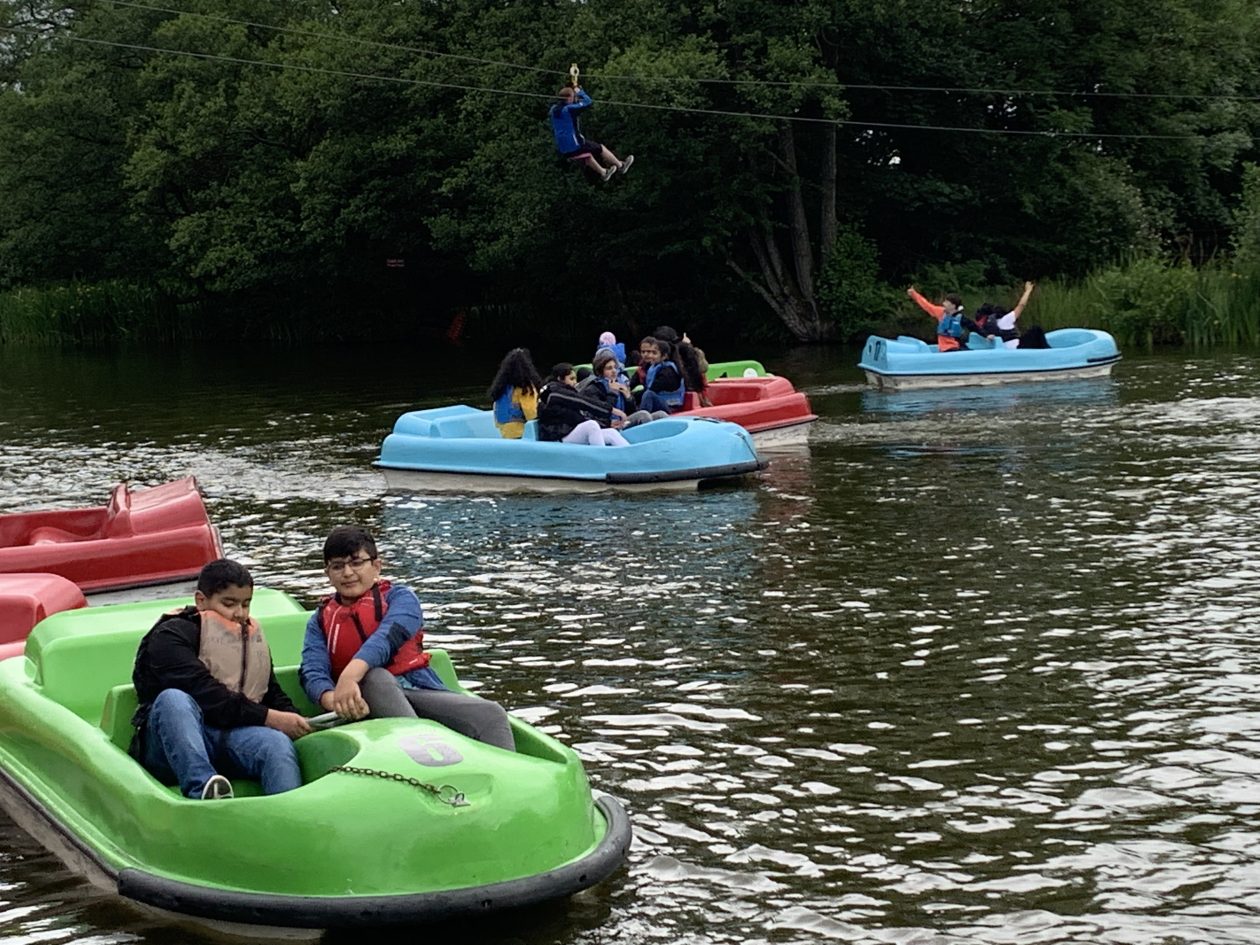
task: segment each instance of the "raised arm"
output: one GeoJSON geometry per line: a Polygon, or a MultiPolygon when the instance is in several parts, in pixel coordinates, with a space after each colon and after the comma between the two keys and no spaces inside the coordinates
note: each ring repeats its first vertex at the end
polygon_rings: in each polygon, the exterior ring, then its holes
{"type": "Polygon", "coordinates": [[[912,286],[907,289],[907,295],[923,310],[939,321],[944,313],[943,306],[931,303],[912,286]]]}
{"type": "Polygon", "coordinates": [[[1010,311],[1017,319],[1024,309],[1031,296],[1034,286],[1034,282],[1025,281],[1023,293],[1015,307],[1010,311]]]}

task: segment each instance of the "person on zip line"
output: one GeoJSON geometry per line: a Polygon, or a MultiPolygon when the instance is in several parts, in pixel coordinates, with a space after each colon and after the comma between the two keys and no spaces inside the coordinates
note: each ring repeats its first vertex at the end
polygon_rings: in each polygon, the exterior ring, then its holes
{"type": "Polygon", "coordinates": [[[557,150],[561,156],[573,161],[580,161],[606,183],[619,171],[623,174],[628,171],[634,160],[634,155],[629,155],[623,160],[619,158],[607,147],[583,136],[579,127],[580,112],[591,107],[593,102],[589,95],[578,85],[562,87],[558,93],[558,101],[552,105],[549,111],[549,118],[557,150]]]}

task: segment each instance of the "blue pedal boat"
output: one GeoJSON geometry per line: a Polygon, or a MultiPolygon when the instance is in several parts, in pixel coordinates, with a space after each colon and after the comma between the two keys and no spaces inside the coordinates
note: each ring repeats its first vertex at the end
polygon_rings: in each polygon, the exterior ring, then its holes
{"type": "Polygon", "coordinates": [[[538,441],[536,420],[526,424],[522,439],[502,439],[493,421],[492,412],[461,404],[407,412],[398,418],[374,465],[384,471],[388,489],[406,491],[498,492],[509,491],[568,492],[672,490],[693,490],[702,485],[736,479],[766,468],[767,462],[758,456],[750,434],[737,424],[704,418],[669,417],[622,430],[629,447],[602,447],[538,441]]]}
{"type": "Polygon", "coordinates": [[[970,347],[957,351],[940,352],[936,346],[916,338],[901,336],[894,340],[873,336],[868,338],[858,365],[865,373],[868,383],[880,389],[896,390],[1106,377],[1121,357],[1113,337],[1103,330],[1070,328],[1047,332],[1045,337],[1050,347],[1045,349],[1006,348],[1001,344],[973,336],[970,347]]]}

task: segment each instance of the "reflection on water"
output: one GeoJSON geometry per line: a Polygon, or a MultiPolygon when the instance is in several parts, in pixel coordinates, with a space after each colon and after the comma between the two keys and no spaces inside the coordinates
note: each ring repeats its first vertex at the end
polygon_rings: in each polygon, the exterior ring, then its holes
{"type": "MultiPolygon", "coordinates": [[[[434,643],[452,650],[462,676],[581,753],[596,787],[625,799],[637,829],[629,869],[594,891],[520,916],[437,930],[453,942],[934,942],[1250,943],[1260,925],[1260,721],[1256,637],[1260,598],[1260,371],[1249,357],[1127,357],[1111,381],[946,393],[948,408],[928,396],[866,392],[852,366],[807,365],[810,397],[820,417],[808,452],[781,455],[754,486],[689,495],[461,497],[387,494],[368,464],[393,417],[413,401],[403,385],[366,394],[323,393],[298,371],[250,396],[202,387],[188,403],[137,414],[138,389],[43,408],[33,375],[0,408],[0,504],[102,500],[112,478],[155,482],[190,470],[201,477],[229,548],[267,581],[312,602],[324,589],[317,550],[329,526],[354,519],[378,531],[388,572],[421,593],[434,643]]],[[[0,941],[201,941],[178,923],[137,915],[74,881],[14,827],[0,831],[0,941]]],[[[476,401],[457,383],[424,396],[476,401]]],[[[414,942],[412,929],[378,937],[414,942]]]]}
{"type": "Polygon", "coordinates": [[[1111,408],[1118,402],[1117,383],[1112,377],[1069,381],[1048,381],[975,387],[894,391],[863,389],[861,393],[861,406],[864,413],[877,415],[965,413],[990,414],[1000,417],[1032,411],[1060,411],[1083,407],[1111,408]]]}

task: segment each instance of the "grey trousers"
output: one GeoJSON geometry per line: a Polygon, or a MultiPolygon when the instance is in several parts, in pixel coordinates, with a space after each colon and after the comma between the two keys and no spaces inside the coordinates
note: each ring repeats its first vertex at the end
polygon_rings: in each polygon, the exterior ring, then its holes
{"type": "Polygon", "coordinates": [[[387,669],[372,668],[360,683],[361,693],[369,707],[371,718],[418,717],[434,720],[470,738],[511,751],[515,749],[507,714],[497,702],[444,690],[404,689],[387,669]]]}
{"type": "Polygon", "coordinates": [[[624,427],[632,427],[653,420],[668,418],[669,414],[664,411],[659,411],[651,412],[644,410],[639,410],[630,414],[625,422],[624,427]]]}

